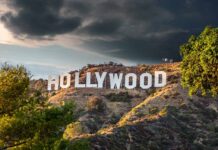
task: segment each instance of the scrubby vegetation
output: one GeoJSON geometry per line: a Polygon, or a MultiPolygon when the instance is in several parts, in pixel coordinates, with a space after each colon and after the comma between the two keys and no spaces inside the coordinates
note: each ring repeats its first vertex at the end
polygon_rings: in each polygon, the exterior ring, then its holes
{"type": "Polygon", "coordinates": [[[128,92],[118,92],[120,93],[115,94],[117,93],[110,93],[104,96],[110,101],[113,102],[128,102],[132,99],[130,98],[134,98],[130,95],[129,94],[128,92]]]}
{"type": "Polygon", "coordinates": [[[82,134],[83,132],[84,134],[84,130],[82,124],[81,126],[81,122],[77,121],[77,122],[72,123],[68,125],[67,126],[64,132],[63,137],[65,139],[71,139],[82,134]]]}
{"type": "Polygon", "coordinates": [[[103,112],[105,109],[105,104],[102,99],[96,96],[92,96],[88,99],[87,104],[88,111],[93,112],[103,112]]]}
{"type": "Polygon", "coordinates": [[[88,139],[77,139],[73,141],[65,140],[63,139],[59,141],[58,140],[54,148],[54,150],[91,150],[90,143],[88,139]]]}

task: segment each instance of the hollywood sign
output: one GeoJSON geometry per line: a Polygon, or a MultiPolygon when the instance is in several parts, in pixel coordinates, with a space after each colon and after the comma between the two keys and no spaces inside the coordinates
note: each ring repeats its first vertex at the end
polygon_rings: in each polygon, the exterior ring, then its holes
{"type": "Polygon", "coordinates": [[[109,73],[105,72],[101,73],[97,72],[93,73],[95,75],[96,79],[96,83],[91,83],[92,73],[87,71],[86,76],[86,83],[80,83],[80,76],[79,71],[75,73],[74,85],[71,85],[71,74],[67,73],[59,76],[49,76],[48,79],[48,91],[52,90],[52,86],[54,86],[54,90],[58,90],[60,88],[68,88],[72,86],[76,88],[104,88],[105,84],[104,83],[106,79],[106,76],[109,76],[110,86],[111,89],[121,89],[119,88],[133,89],[137,87],[137,83],[142,89],[147,89],[152,87],[162,87],[166,85],[167,80],[166,73],[163,71],[155,71],[154,73],[154,77],[149,73],[146,72],[141,74],[139,77],[139,83],[137,81],[137,75],[134,73],[128,73],[124,75],[123,73],[109,73]]]}

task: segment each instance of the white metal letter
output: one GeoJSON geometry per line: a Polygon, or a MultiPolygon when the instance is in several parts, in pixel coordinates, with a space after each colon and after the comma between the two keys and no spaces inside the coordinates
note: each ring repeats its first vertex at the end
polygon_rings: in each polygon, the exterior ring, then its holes
{"type": "Polygon", "coordinates": [[[75,88],[84,88],[85,86],[85,84],[80,84],[79,81],[79,72],[76,72],[75,75],[75,88]]]}
{"type": "Polygon", "coordinates": [[[128,73],[127,75],[126,73],[125,80],[125,87],[128,89],[132,89],[136,87],[137,78],[136,74],[132,73],[128,73]],[[132,83],[130,86],[130,78],[132,78],[132,83]]]}
{"type": "Polygon", "coordinates": [[[61,75],[60,78],[60,87],[62,88],[66,88],[70,87],[71,77],[72,76],[68,73],[61,75]],[[65,76],[67,80],[66,79],[66,84],[64,84],[64,80],[65,76]]]}
{"type": "Polygon", "coordinates": [[[163,71],[155,71],[155,87],[162,87],[166,85],[167,78],[166,77],[166,73],[163,71]],[[161,79],[162,79],[160,83],[160,77],[161,75],[161,79]]]}
{"type": "Polygon", "coordinates": [[[117,89],[120,89],[122,79],[123,75],[123,73],[121,73],[120,72],[119,77],[117,73],[114,74],[112,73],[109,74],[110,80],[110,85],[111,89],[115,89],[115,85],[117,89]]]}
{"type": "Polygon", "coordinates": [[[55,86],[54,90],[58,90],[59,86],[59,76],[50,76],[49,74],[48,81],[48,90],[51,91],[52,90],[51,86],[52,88],[52,85],[56,85],[55,86]]]}
{"type": "Polygon", "coordinates": [[[91,72],[87,72],[86,77],[86,87],[89,88],[93,88],[97,87],[97,84],[92,84],[91,81],[91,72]]]}
{"type": "Polygon", "coordinates": [[[96,77],[98,84],[98,88],[103,88],[103,83],[105,78],[107,74],[107,72],[103,72],[101,76],[100,77],[100,73],[99,72],[95,72],[96,77]]]}
{"type": "Polygon", "coordinates": [[[152,85],[152,75],[149,73],[144,73],[140,75],[140,87],[143,89],[147,89],[151,87],[152,85]],[[147,85],[145,85],[145,76],[147,79],[147,85]]]}

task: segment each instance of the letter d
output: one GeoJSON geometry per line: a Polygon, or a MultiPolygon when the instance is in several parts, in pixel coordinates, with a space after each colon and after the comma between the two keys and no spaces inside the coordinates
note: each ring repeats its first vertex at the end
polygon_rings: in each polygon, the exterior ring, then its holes
{"type": "Polygon", "coordinates": [[[166,85],[167,80],[166,73],[163,71],[155,71],[155,79],[154,83],[155,81],[154,86],[157,87],[162,87],[166,85]],[[160,76],[161,78],[161,83],[160,80],[160,76]]]}

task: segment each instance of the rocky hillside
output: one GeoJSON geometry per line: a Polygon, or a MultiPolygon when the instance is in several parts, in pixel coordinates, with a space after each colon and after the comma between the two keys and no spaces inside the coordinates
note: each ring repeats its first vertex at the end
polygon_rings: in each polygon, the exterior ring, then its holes
{"type": "MultiPolygon", "coordinates": [[[[179,63],[170,63],[172,64],[149,65],[140,65],[133,67],[127,67],[115,64],[105,65],[90,65],[80,70],[82,78],[86,72],[103,71],[116,73],[123,72],[133,72],[139,74],[143,72],[153,72],[157,70],[167,71],[167,85],[162,88],[152,88],[148,90],[142,90],[138,88],[132,90],[120,89],[122,90],[100,89],[77,89],[71,88],[58,91],[54,93],[50,93],[50,97],[49,102],[57,105],[65,101],[74,101],[77,105],[79,113],[78,121],[67,126],[64,133],[64,138],[72,145],[80,143],[78,146],[82,149],[111,150],[132,150],[179,149],[183,150],[192,149],[212,149],[210,150],[218,149],[218,98],[204,97],[197,95],[189,97],[186,89],[183,89],[180,84],[180,74],[179,63]]],[[[72,76],[75,71],[72,71],[72,76]]]]}
{"type": "Polygon", "coordinates": [[[166,86],[168,87],[161,89],[154,93],[154,95],[148,97],[142,102],[140,104],[133,108],[126,114],[114,125],[100,130],[96,133],[88,136],[93,149],[142,149],[185,149],[218,149],[218,103],[217,99],[199,97],[195,96],[191,98],[187,97],[187,92],[182,89],[178,83],[166,86]]]}

